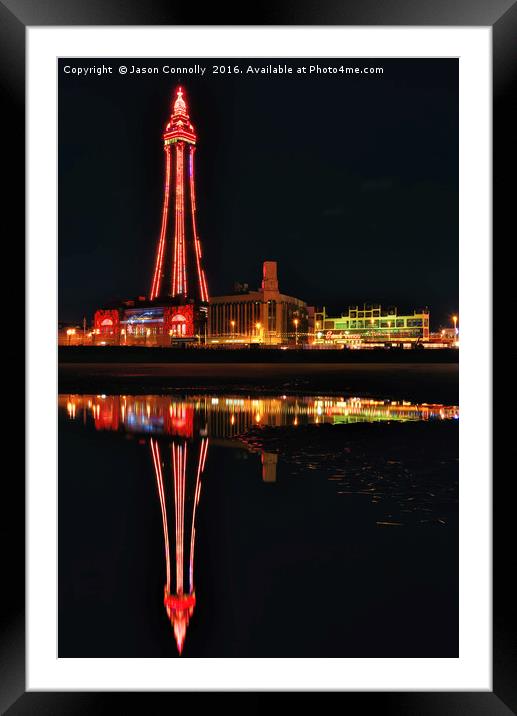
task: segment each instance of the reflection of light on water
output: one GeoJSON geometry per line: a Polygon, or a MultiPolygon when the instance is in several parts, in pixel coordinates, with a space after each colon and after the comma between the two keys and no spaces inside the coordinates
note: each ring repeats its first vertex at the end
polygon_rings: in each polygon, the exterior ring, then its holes
{"type": "Polygon", "coordinates": [[[243,406],[244,404],[244,400],[242,399],[232,398],[228,398],[224,401],[226,405],[238,405],[243,406]]]}
{"type": "Polygon", "coordinates": [[[270,426],[288,426],[390,421],[425,421],[459,419],[459,407],[425,403],[415,404],[405,401],[387,401],[371,398],[319,396],[275,396],[258,398],[254,397],[218,396],[201,395],[182,397],[151,395],[144,396],[60,395],[59,404],[70,420],[81,418],[85,421],[90,418],[97,430],[124,430],[135,433],[167,434],[190,437],[202,430],[214,437],[230,437],[243,433],[253,425],[270,426]]]}
{"type": "MultiPolygon", "coordinates": [[[[383,400],[326,396],[294,396],[246,397],[198,395],[179,397],[175,396],[59,395],[59,408],[69,421],[80,420],[96,430],[124,432],[141,436],[138,442],[151,447],[151,461],[162,518],[165,576],[164,581],[163,606],[174,635],[179,653],[183,650],[190,621],[195,618],[196,594],[194,583],[194,564],[196,533],[196,518],[209,442],[217,445],[242,447],[243,434],[254,426],[289,426],[391,421],[440,421],[459,418],[459,407],[383,400]]],[[[262,480],[267,483],[276,483],[281,447],[270,452],[263,446],[259,447],[251,440],[247,445],[248,451],[261,453],[262,480]]],[[[362,478],[352,475],[351,480],[363,480],[364,485],[347,485],[337,493],[369,495],[374,505],[378,503],[390,472],[382,473],[381,482],[372,487],[362,478]]],[[[389,514],[389,520],[377,521],[378,526],[399,525],[389,514]]],[[[338,474],[330,479],[344,480],[340,466],[333,468],[338,474]]],[[[322,462],[328,465],[329,457],[325,451],[322,462]]],[[[310,455],[310,460],[321,461],[321,457],[310,455]]],[[[342,451],[337,459],[342,460],[342,451]]]]}

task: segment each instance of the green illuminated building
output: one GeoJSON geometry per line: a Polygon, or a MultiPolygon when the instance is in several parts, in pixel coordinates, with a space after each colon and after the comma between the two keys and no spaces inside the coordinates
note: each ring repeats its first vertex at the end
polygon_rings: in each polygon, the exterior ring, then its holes
{"type": "Polygon", "coordinates": [[[381,344],[412,344],[425,342],[429,340],[429,310],[416,311],[411,315],[398,315],[396,308],[383,309],[380,305],[366,305],[349,307],[348,312],[334,318],[327,315],[324,307],[322,311],[315,313],[315,344],[344,344],[348,345],[381,344]]]}

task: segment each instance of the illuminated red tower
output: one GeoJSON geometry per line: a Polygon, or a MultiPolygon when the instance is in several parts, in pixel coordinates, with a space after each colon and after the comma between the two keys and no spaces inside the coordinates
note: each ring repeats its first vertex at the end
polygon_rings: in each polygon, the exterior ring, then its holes
{"type": "Polygon", "coordinates": [[[201,487],[201,477],[204,470],[208,447],[208,438],[202,438],[196,458],[188,455],[194,446],[185,439],[175,439],[169,449],[161,450],[158,440],[151,438],[150,443],[161,509],[164,538],[166,581],[164,588],[164,605],[173,629],[179,654],[182,653],[188,625],[196,603],[194,580],[195,522],[201,487]],[[164,477],[167,463],[171,466],[172,484],[164,477]],[[172,500],[174,505],[174,516],[167,506],[172,500]]]}
{"type": "MultiPolygon", "coordinates": [[[[200,240],[197,231],[196,213],[195,170],[196,133],[190,118],[182,87],[177,88],[171,116],[166,126],[163,136],[165,155],[165,182],[161,228],[157,249],[150,294],[151,301],[168,298],[174,299],[178,306],[200,305],[205,307],[208,302],[208,292],[205,274],[202,263],[202,253],[200,240]]],[[[193,326],[181,326],[181,335],[188,335],[193,326]]]]}

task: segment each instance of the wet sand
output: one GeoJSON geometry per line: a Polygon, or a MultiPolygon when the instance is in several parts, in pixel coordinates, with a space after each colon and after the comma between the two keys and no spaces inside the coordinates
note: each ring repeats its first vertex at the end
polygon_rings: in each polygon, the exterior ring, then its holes
{"type": "Polygon", "coordinates": [[[276,393],[294,393],[340,395],[351,395],[361,397],[373,397],[431,403],[458,404],[458,363],[420,363],[366,364],[344,363],[314,364],[228,363],[108,363],[60,363],[59,368],[59,391],[63,393],[165,393],[177,391],[218,391],[276,393]]]}
{"type": "Polygon", "coordinates": [[[411,525],[458,526],[458,420],[433,420],[432,421],[309,425],[294,427],[255,427],[238,437],[248,449],[277,453],[280,467],[285,479],[308,479],[313,474],[331,481],[336,493],[348,502],[353,501],[359,513],[363,513],[365,522],[382,527],[396,527],[411,525]]]}

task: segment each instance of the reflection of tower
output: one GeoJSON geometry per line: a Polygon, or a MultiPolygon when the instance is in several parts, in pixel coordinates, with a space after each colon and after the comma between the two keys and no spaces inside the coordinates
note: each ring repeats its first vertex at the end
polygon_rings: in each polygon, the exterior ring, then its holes
{"type": "Polygon", "coordinates": [[[197,137],[189,116],[183,92],[180,86],[177,90],[172,113],[163,135],[165,154],[165,182],[161,229],[157,250],[150,295],[151,301],[161,296],[172,296],[182,303],[188,299],[203,303],[208,303],[208,293],[205,275],[202,265],[201,245],[197,232],[194,163],[197,137]]]}
{"type": "Polygon", "coordinates": [[[201,487],[201,476],[204,470],[208,446],[208,438],[202,438],[196,464],[190,463],[193,470],[188,468],[188,444],[186,440],[176,439],[169,450],[160,450],[160,444],[155,438],[151,438],[150,443],[161,509],[164,538],[166,573],[166,583],[164,589],[164,605],[173,628],[179,653],[182,653],[187,628],[196,603],[194,576],[195,522],[201,487]],[[172,474],[172,485],[164,477],[167,471],[166,464],[172,474]],[[174,551],[171,552],[170,534],[174,534],[174,551]],[[171,504],[174,500],[174,510],[167,508],[167,504],[171,504]],[[174,561],[175,571],[174,577],[170,566],[174,561]],[[185,544],[185,539],[189,533],[190,521],[190,540],[185,544]],[[175,530],[169,529],[173,525],[175,530]]]}

